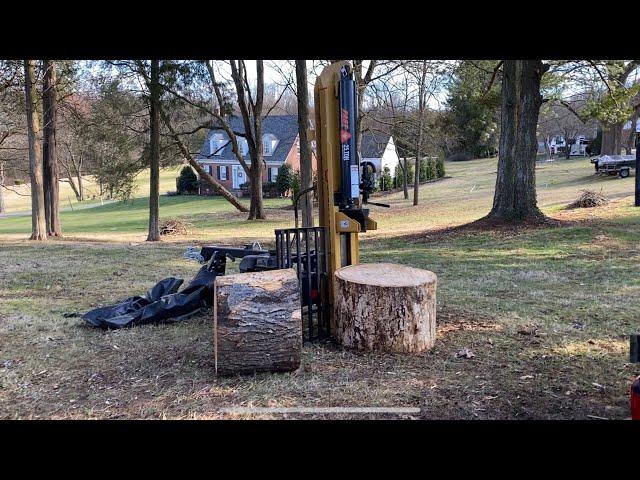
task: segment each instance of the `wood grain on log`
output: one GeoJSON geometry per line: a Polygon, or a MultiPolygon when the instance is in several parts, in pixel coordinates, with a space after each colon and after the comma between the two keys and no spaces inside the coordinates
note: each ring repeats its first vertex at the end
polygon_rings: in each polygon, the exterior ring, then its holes
{"type": "Polygon", "coordinates": [[[246,273],[217,277],[215,284],[214,315],[214,351],[216,373],[223,375],[242,373],[289,371],[297,369],[300,365],[302,342],[302,325],[300,315],[300,296],[297,277],[294,269],[284,269],[271,271],[246,273]]]}
{"type": "Polygon", "coordinates": [[[336,340],[346,346],[360,350],[402,352],[420,352],[432,347],[435,339],[436,319],[436,296],[437,276],[432,272],[406,266],[387,263],[370,263],[344,267],[335,272],[335,287],[334,324],[332,328],[336,340]]]}

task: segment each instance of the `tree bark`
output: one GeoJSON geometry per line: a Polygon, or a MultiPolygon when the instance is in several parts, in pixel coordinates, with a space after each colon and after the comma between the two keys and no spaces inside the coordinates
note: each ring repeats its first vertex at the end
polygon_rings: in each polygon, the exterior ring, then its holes
{"type": "MultiPolygon", "coordinates": [[[[420,180],[419,180],[421,161],[421,150],[419,145],[416,150],[417,155],[416,156],[415,165],[414,180],[413,203],[414,206],[417,206],[419,201],[419,192],[420,180]]],[[[419,133],[419,143],[421,143],[421,133],[419,133]]]]}
{"type": "Polygon", "coordinates": [[[358,95],[357,102],[356,133],[357,131],[356,146],[356,151],[360,152],[361,150],[363,129],[363,120],[365,115],[364,108],[364,93],[368,85],[372,80],[374,72],[379,60],[370,60],[364,76],[363,75],[363,60],[353,60],[352,62],[358,95]]]}
{"type": "Polygon", "coordinates": [[[150,100],[150,185],[149,208],[149,220],[147,241],[160,241],[159,218],[159,150],[160,134],[159,129],[160,125],[159,108],[160,97],[159,72],[159,60],[151,60],[151,67],[149,88],[150,100]]]}
{"type": "Polygon", "coordinates": [[[242,60],[238,61],[230,60],[231,74],[235,84],[239,108],[242,116],[251,161],[251,165],[248,173],[251,185],[251,195],[248,219],[266,219],[263,202],[262,177],[264,158],[262,120],[264,93],[264,62],[256,59],[256,92],[254,101],[249,89],[246,69],[242,60]]]}
{"type": "Polygon", "coordinates": [[[334,325],[330,326],[336,340],[343,345],[360,350],[402,352],[421,352],[433,346],[436,332],[436,298],[437,276],[431,272],[406,266],[387,263],[366,263],[341,268],[335,272],[335,306],[334,325]]]}
{"type": "Polygon", "coordinates": [[[0,160],[0,213],[4,213],[7,211],[7,207],[4,200],[4,184],[5,180],[4,175],[4,161],[0,160]]]}
{"type": "Polygon", "coordinates": [[[44,201],[43,182],[43,164],[41,156],[42,152],[40,138],[40,122],[38,116],[38,96],[36,87],[35,68],[35,60],[24,60],[25,93],[26,107],[27,127],[29,150],[30,179],[31,185],[32,233],[30,239],[35,240],[46,240],[47,236],[44,201]]]}
{"type": "Polygon", "coordinates": [[[79,201],[84,201],[84,189],[81,166],[79,167],[76,172],[77,182],[79,194],[79,201]]]}
{"type": "Polygon", "coordinates": [[[48,235],[58,237],[62,236],[59,213],[59,173],[56,138],[57,114],[56,68],[54,62],[50,60],[43,60],[44,69],[43,84],[43,171],[45,214],[46,226],[48,235]]]}
{"type": "Polygon", "coordinates": [[[216,372],[221,375],[240,374],[250,374],[263,371],[274,372],[295,370],[299,367],[301,359],[302,337],[302,324],[300,314],[300,295],[297,276],[293,268],[269,271],[237,274],[218,277],[215,282],[214,295],[214,358],[216,372]]]}
{"type": "Polygon", "coordinates": [[[422,69],[419,86],[418,99],[418,113],[419,117],[418,122],[418,136],[416,149],[415,179],[413,205],[417,207],[419,200],[420,170],[422,159],[422,144],[423,134],[425,103],[425,93],[426,87],[425,83],[426,79],[426,60],[422,60],[422,69]]]}
{"type": "Polygon", "coordinates": [[[497,176],[492,211],[487,215],[488,219],[517,223],[533,218],[540,219],[545,217],[537,206],[535,178],[535,161],[537,149],[537,141],[536,137],[538,116],[542,100],[540,89],[541,77],[549,67],[538,60],[503,60],[503,69],[500,144],[497,176]]]}
{"type": "MultiPolygon", "coordinates": [[[[298,125],[300,150],[301,190],[312,187],[313,185],[313,173],[311,149],[307,134],[309,127],[309,102],[306,60],[296,60],[296,82],[298,109],[298,125]]],[[[301,204],[302,222],[302,227],[313,227],[314,223],[313,216],[313,192],[310,191],[303,196],[301,204]]]]}
{"type": "Polygon", "coordinates": [[[250,180],[251,196],[248,220],[259,219],[265,219],[266,217],[264,212],[263,199],[262,181],[263,167],[261,163],[255,163],[252,164],[249,175],[250,180]]]}
{"type": "Polygon", "coordinates": [[[6,207],[4,193],[5,182],[4,165],[4,161],[0,160],[0,213],[5,213],[6,211],[6,207]]]}
{"type": "Polygon", "coordinates": [[[602,140],[601,155],[620,155],[622,150],[622,134],[624,122],[618,122],[616,123],[603,126],[602,140]]]}
{"type": "Polygon", "coordinates": [[[625,147],[625,155],[631,155],[632,153],[631,151],[635,146],[636,133],[638,117],[640,112],[640,105],[635,108],[632,116],[631,121],[630,132],[626,140],[625,147]]]}
{"type": "Polygon", "coordinates": [[[403,162],[404,167],[403,168],[403,188],[404,198],[407,199],[409,198],[408,189],[408,170],[407,172],[408,164],[407,159],[408,158],[404,157],[403,162]]]}

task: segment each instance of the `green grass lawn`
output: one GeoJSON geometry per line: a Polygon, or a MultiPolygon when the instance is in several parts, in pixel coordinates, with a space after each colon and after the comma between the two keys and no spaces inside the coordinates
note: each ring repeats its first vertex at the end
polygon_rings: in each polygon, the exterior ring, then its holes
{"type": "Polygon", "coordinates": [[[140,294],[166,275],[190,278],[199,266],[182,258],[183,242],[215,241],[235,244],[253,238],[269,240],[275,227],[293,224],[292,211],[282,209],[287,200],[268,202],[270,220],[249,222],[221,199],[162,197],[161,217],[183,216],[199,229],[194,234],[151,244],[143,242],[146,230],[146,199],[140,197],[131,205],[112,205],[62,215],[66,239],[35,244],[23,239],[29,230],[29,218],[0,218],[0,388],[0,418],[227,418],[218,409],[233,406],[404,406],[421,408],[418,418],[489,419],[551,419],[628,418],[628,385],[640,369],[628,361],[628,333],[640,330],[640,274],[640,210],[632,206],[633,179],[595,178],[588,160],[576,159],[538,166],[538,197],[544,211],[563,222],[561,226],[508,230],[446,232],[438,229],[480,218],[491,206],[496,160],[480,160],[446,165],[450,178],[421,187],[421,205],[415,208],[398,193],[379,198],[392,204],[392,209],[373,208],[372,215],[379,219],[379,230],[362,235],[363,262],[397,262],[431,270],[438,275],[436,345],[421,355],[361,354],[329,343],[306,345],[301,368],[294,373],[221,378],[214,377],[211,313],[177,323],[105,332],[86,327],[80,318],[63,316],[140,294]],[[614,201],[593,209],[564,210],[583,188],[597,189],[614,201]],[[476,355],[471,359],[455,358],[455,353],[465,347],[476,355]]]}
{"type": "MultiPolygon", "coordinates": [[[[492,202],[497,159],[482,159],[465,162],[451,162],[446,164],[448,178],[420,186],[420,206],[412,206],[412,195],[406,201],[401,192],[382,196],[380,201],[391,204],[391,209],[371,206],[371,216],[378,220],[379,231],[367,233],[366,237],[393,236],[416,231],[460,224],[478,219],[488,212],[492,202]]],[[[267,221],[245,222],[246,214],[239,212],[220,197],[175,197],[160,196],[160,219],[180,217],[192,223],[194,228],[189,238],[222,242],[238,239],[268,241],[273,240],[273,230],[293,225],[293,211],[281,208],[291,204],[287,199],[269,199],[265,201],[268,217],[267,221]]],[[[111,204],[84,210],[61,212],[63,234],[74,239],[121,241],[143,241],[146,237],[148,214],[148,175],[140,174],[136,198],[132,202],[111,204]]],[[[578,158],[539,164],[536,169],[539,203],[545,213],[554,213],[579,196],[580,190],[586,188],[599,191],[610,198],[620,198],[633,193],[633,178],[622,179],[594,176],[592,166],[587,159],[578,158]]],[[[30,234],[31,222],[29,217],[0,218],[0,234],[15,239],[30,234]]],[[[161,193],[175,188],[176,169],[162,171],[161,176],[161,193]]]]}
{"type": "MultiPolygon", "coordinates": [[[[78,202],[73,191],[68,182],[64,181],[59,181],[59,192],[61,209],[70,209],[78,206],[93,205],[101,203],[98,184],[93,176],[88,175],[83,177],[83,181],[85,198],[84,202],[78,202]]],[[[12,186],[10,190],[5,191],[5,200],[7,213],[22,212],[29,211],[31,207],[30,189],[27,183],[22,185],[12,186]]],[[[179,173],[182,166],[168,168],[162,169],[160,176],[160,187],[159,191],[164,194],[168,191],[176,191],[176,185],[175,180],[179,173]]],[[[136,186],[134,192],[134,197],[145,197],[149,195],[150,186],[149,171],[145,169],[136,176],[136,186]]]]}

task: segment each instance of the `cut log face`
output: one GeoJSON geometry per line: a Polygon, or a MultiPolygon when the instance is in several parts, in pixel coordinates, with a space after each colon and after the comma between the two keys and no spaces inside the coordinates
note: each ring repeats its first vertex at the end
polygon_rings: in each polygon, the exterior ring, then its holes
{"type": "Polygon", "coordinates": [[[270,271],[246,273],[217,277],[215,283],[214,316],[214,349],[216,372],[221,375],[246,374],[265,371],[276,372],[296,370],[300,364],[302,344],[302,325],[300,313],[300,294],[296,272],[292,268],[270,271]]]}
{"type": "Polygon", "coordinates": [[[336,340],[343,345],[360,350],[373,351],[406,352],[421,352],[432,347],[435,339],[436,321],[436,294],[437,276],[432,272],[402,265],[386,263],[367,263],[344,267],[335,271],[335,285],[334,324],[332,328],[336,340]]]}

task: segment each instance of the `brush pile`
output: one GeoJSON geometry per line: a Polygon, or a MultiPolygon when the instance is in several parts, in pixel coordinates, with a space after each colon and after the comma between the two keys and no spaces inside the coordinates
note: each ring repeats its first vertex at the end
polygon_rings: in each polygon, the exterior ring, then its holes
{"type": "Polygon", "coordinates": [[[171,218],[162,222],[160,226],[160,235],[168,236],[173,235],[188,235],[193,226],[191,223],[180,220],[175,218],[171,218]]]}
{"type": "Polygon", "coordinates": [[[579,198],[567,206],[567,208],[589,208],[604,205],[610,202],[608,199],[599,193],[593,191],[587,190],[581,190],[583,192],[579,198]]]}

